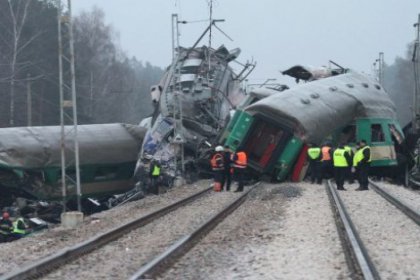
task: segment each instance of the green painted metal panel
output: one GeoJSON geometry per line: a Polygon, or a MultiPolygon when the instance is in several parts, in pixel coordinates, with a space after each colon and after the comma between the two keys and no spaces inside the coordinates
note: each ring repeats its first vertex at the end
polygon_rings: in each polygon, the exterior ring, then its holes
{"type": "Polygon", "coordinates": [[[238,111],[236,112],[240,112],[237,117],[237,121],[236,122],[233,126],[232,131],[226,141],[226,145],[228,145],[233,151],[237,151],[236,150],[247,134],[249,129],[253,122],[254,118],[249,114],[243,111],[238,111]]]}
{"type": "Polygon", "coordinates": [[[287,144],[285,148],[281,154],[275,166],[275,169],[278,170],[277,176],[277,180],[281,181],[285,180],[290,171],[303,145],[303,143],[299,138],[293,137],[292,137],[287,144]]]}

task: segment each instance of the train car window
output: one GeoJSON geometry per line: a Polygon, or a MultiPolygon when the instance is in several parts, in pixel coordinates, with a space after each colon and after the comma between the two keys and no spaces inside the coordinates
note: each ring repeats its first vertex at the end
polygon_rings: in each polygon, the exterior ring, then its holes
{"type": "Polygon", "coordinates": [[[396,128],[394,124],[389,124],[389,128],[391,135],[393,141],[399,144],[401,144],[403,141],[403,137],[399,131],[396,128]]]}
{"type": "Polygon", "coordinates": [[[372,124],[371,127],[371,142],[385,142],[385,136],[383,131],[382,128],[381,124],[372,124]]]}

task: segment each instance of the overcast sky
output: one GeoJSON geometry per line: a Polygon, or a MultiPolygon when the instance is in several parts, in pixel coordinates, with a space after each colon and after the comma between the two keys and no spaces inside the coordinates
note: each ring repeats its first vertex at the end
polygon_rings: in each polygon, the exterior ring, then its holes
{"type": "MultiPolygon", "coordinates": [[[[213,30],[213,47],[224,43],[229,49],[239,47],[243,50],[238,60],[243,62],[254,59],[258,66],[250,78],[256,83],[272,77],[282,81],[280,71],[297,64],[308,65],[316,67],[326,65],[330,59],[346,67],[370,73],[374,61],[380,52],[384,51],[386,63],[391,64],[397,56],[405,56],[407,44],[415,39],[415,30],[413,25],[417,20],[420,9],[420,0],[297,0],[293,1],[275,0],[213,0],[213,18],[227,20],[217,25],[235,41],[230,41],[217,30],[213,30]]],[[[209,0],[72,0],[73,13],[77,15],[83,10],[89,10],[94,6],[101,8],[105,13],[107,23],[112,24],[119,35],[120,46],[130,55],[164,68],[171,62],[171,14],[178,13],[180,19],[190,21],[206,20],[209,16],[209,0]]],[[[207,21],[182,25],[180,41],[182,46],[191,46],[208,24],[207,21]]],[[[199,45],[208,44],[208,37],[199,45]]]]}

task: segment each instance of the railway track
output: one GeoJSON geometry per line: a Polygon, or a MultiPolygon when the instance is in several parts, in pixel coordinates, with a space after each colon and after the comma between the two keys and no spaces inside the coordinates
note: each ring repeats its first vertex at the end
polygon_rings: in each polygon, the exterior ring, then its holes
{"type": "Polygon", "coordinates": [[[327,188],[336,211],[337,225],[343,245],[348,265],[355,278],[364,279],[376,279],[385,278],[390,279],[415,278],[417,262],[419,255],[416,244],[419,244],[418,237],[420,233],[418,213],[376,184],[370,184],[372,191],[364,192],[337,192],[334,184],[328,181],[327,188]]]}
{"type": "Polygon", "coordinates": [[[377,183],[375,183],[371,181],[369,181],[369,183],[372,189],[388,201],[393,205],[399,209],[407,216],[411,219],[418,225],[420,226],[420,214],[418,211],[407,204],[401,201],[400,199],[388,192],[384,189],[377,183]]]}
{"type": "Polygon", "coordinates": [[[334,210],[334,214],[336,221],[337,227],[344,250],[348,266],[354,278],[371,280],[372,279],[380,279],[380,278],[357,231],[335,187],[331,182],[331,180],[328,180],[326,185],[327,191],[330,197],[331,205],[334,210]]]}
{"type": "Polygon", "coordinates": [[[231,213],[245,201],[248,195],[258,183],[250,188],[228,205],[207,220],[199,226],[192,232],[182,237],[166,250],[158,256],[143,266],[129,278],[130,280],[155,278],[167,270],[180,258],[185,254],[209,232],[221,222],[226,217],[231,213]]]}
{"type": "Polygon", "coordinates": [[[11,272],[4,275],[0,276],[0,280],[17,279],[32,279],[46,274],[66,263],[73,261],[90,252],[104,246],[109,243],[138,228],[144,226],[161,217],[204,196],[210,192],[212,188],[208,188],[165,207],[108,231],[78,244],[64,249],[50,256],[41,259],[33,263],[11,272]]]}

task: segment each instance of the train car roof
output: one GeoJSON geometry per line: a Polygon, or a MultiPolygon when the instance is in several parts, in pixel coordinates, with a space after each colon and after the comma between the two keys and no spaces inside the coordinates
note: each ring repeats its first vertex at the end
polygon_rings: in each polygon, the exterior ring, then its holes
{"type": "Polygon", "coordinates": [[[378,83],[367,76],[353,71],[347,73],[318,80],[299,85],[291,89],[274,94],[255,103],[244,109],[251,114],[262,114],[292,129],[301,139],[316,142],[320,142],[336,129],[344,126],[352,122],[357,118],[370,117],[396,119],[395,107],[388,95],[378,83]]]}
{"type": "MultiPolygon", "coordinates": [[[[61,126],[45,126],[43,127],[24,127],[4,128],[0,129],[0,165],[15,168],[31,169],[32,168],[41,168],[53,166],[61,166],[61,150],[60,146],[61,138],[61,126]]],[[[116,123],[114,124],[105,124],[83,125],[78,125],[78,135],[80,164],[109,164],[136,161],[138,152],[147,129],[138,126],[116,123]]],[[[68,163],[74,162],[74,155],[71,151],[74,146],[74,133],[73,126],[65,126],[66,138],[66,158],[68,163]]]]}

